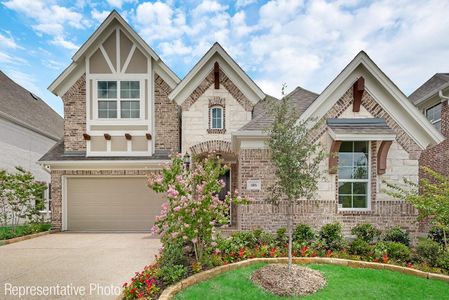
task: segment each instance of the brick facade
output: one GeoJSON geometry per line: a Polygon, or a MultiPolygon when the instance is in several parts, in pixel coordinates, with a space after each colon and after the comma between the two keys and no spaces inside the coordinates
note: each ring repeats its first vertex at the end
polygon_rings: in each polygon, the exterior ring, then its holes
{"type": "Polygon", "coordinates": [[[154,84],[155,88],[154,94],[155,112],[155,146],[156,150],[170,150],[176,152],[180,152],[180,108],[175,101],[171,101],[168,97],[169,93],[173,90],[169,86],[159,75],[155,74],[155,80],[154,84]]]}
{"type": "MultiPolygon", "coordinates": [[[[418,175],[418,159],[421,153],[421,149],[389,115],[378,105],[370,94],[365,92],[362,99],[362,108],[369,116],[383,118],[397,135],[387,158],[387,173],[381,176],[377,175],[377,151],[380,141],[371,141],[371,211],[338,211],[338,180],[337,175],[328,174],[326,162],[322,167],[326,177],[319,184],[317,200],[303,200],[294,207],[294,223],[307,223],[317,230],[324,224],[337,221],[342,223],[344,233],[349,234],[352,227],[362,222],[368,222],[382,229],[386,229],[393,226],[400,226],[409,231],[412,237],[416,238],[424,228],[416,221],[417,213],[413,206],[401,200],[393,199],[382,190],[386,187],[383,181],[400,183],[404,177],[416,182],[418,175]]],[[[242,205],[238,207],[237,223],[239,229],[244,230],[259,228],[270,231],[274,231],[278,228],[286,226],[286,204],[281,202],[278,206],[267,203],[268,193],[267,189],[274,180],[273,168],[270,158],[270,153],[268,149],[241,149],[239,155],[239,189],[244,196],[250,196],[256,200],[248,205],[242,205]],[[262,187],[260,191],[246,191],[246,182],[251,179],[260,179],[262,187]]],[[[349,89],[325,115],[320,125],[316,130],[311,132],[312,139],[320,141],[325,149],[329,151],[331,140],[327,132],[326,119],[331,118],[344,117],[348,110],[352,110],[352,89],[349,89]]]]}
{"type": "Polygon", "coordinates": [[[86,144],[83,138],[83,135],[86,131],[86,79],[84,74],[75,83],[61,98],[62,98],[64,105],[64,151],[69,152],[81,152],[86,150],[86,144]]]}
{"type": "Polygon", "coordinates": [[[60,231],[62,227],[62,176],[127,176],[146,175],[156,171],[146,170],[119,170],[121,169],[111,170],[51,170],[51,187],[52,201],[51,205],[52,217],[52,230],[60,231]]]}
{"type": "MultiPolygon", "coordinates": [[[[444,175],[449,176],[449,106],[447,101],[442,102],[441,121],[441,133],[445,136],[446,140],[439,144],[430,147],[423,152],[420,158],[420,165],[429,167],[435,171],[444,175]]],[[[426,175],[420,170],[420,176],[426,175]]]]}

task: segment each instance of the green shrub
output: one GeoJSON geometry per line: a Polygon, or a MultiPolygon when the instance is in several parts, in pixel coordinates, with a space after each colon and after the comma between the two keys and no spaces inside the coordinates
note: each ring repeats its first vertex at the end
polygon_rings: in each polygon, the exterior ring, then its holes
{"type": "Polygon", "coordinates": [[[441,255],[439,255],[436,263],[437,267],[441,268],[442,269],[447,272],[449,272],[449,253],[448,251],[444,251],[439,254],[441,255]]]}
{"type": "Polygon", "coordinates": [[[276,233],[276,241],[278,245],[284,245],[288,243],[288,236],[286,234],[287,229],[283,227],[282,227],[278,229],[276,233]]]}
{"type": "Polygon", "coordinates": [[[380,231],[371,224],[367,223],[363,223],[359,224],[353,228],[352,228],[351,232],[354,236],[355,234],[358,240],[359,239],[363,240],[368,243],[373,243],[374,239],[379,237],[380,235],[380,231]]]}
{"type": "Polygon", "coordinates": [[[431,266],[436,266],[437,264],[438,259],[442,249],[441,248],[440,243],[439,245],[436,241],[429,239],[420,239],[416,247],[416,251],[420,258],[421,259],[425,262],[431,266]]]}
{"type": "Polygon", "coordinates": [[[316,236],[315,232],[314,231],[309,225],[305,224],[298,224],[294,230],[293,235],[293,239],[294,241],[305,242],[309,242],[314,240],[316,236]]]}
{"type": "Polygon", "coordinates": [[[349,248],[349,253],[351,254],[363,256],[367,256],[372,252],[372,248],[368,242],[360,238],[356,238],[351,244],[349,248]]]}
{"type": "Polygon", "coordinates": [[[395,261],[402,262],[406,262],[410,261],[411,256],[411,252],[410,248],[405,245],[401,243],[397,242],[385,241],[387,242],[380,242],[376,244],[375,248],[375,252],[380,253],[386,253],[390,259],[397,260],[395,261]]]}
{"type": "Polygon", "coordinates": [[[176,265],[167,265],[161,266],[160,271],[160,275],[163,280],[168,284],[176,283],[177,282],[186,277],[187,273],[187,268],[183,265],[178,265],[174,264],[176,265]]]}
{"type": "MultiPolygon", "coordinates": [[[[430,230],[428,234],[428,238],[432,240],[433,240],[441,245],[445,246],[445,242],[443,228],[442,226],[434,225],[430,230]]],[[[449,244],[449,239],[448,234],[449,236],[449,230],[446,229],[446,243],[449,244]]]]}
{"type": "Polygon", "coordinates": [[[330,250],[334,251],[342,249],[344,246],[344,239],[342,233],[342,229],[341,224],[337,222],[338,223],[332,223],[324,225],[321,229],[319,233],[319,237],[323,244],[326,250],[330,250]]]}
{"type": "Polygon", "coordinates": [[[393,227],[388,230],[384,233],[383,240],[389,242],[395,242],[400,243],[406,246],[410,246],[410,240],[409,233],[403,230],[399,227],[393,227]]]}

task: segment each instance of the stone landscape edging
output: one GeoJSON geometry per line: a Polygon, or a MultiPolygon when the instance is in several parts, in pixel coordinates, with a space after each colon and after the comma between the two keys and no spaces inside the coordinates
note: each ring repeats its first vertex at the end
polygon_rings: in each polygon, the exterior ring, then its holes
{"type": "MultiPolygon", "coordinates": [[[[317,263],[339,265],[358,268],[383,269],[398,272],[428,279],[437,279],[449,283],[449,276],[441,274],[426,272],[411,268],[403,267],[395,265],[379,263],[344,259],[335,258],[313,257],[295,257],[291,260],[296,264],[304,264],[317,263]]],[[[161,300],[169,300],[182,290],[193,285],[212,278],[220,274],[254,264],[262,262],[275,263],[287,263],[289,258],[283,257],[281,258],[255,258],[221,266],[195,274],[177,283],[166,288],[162,293],[158,299],[161,300]]]]}
{"type": "Polygon", "coordinates": [[[19,242],[35,238],[45,235],[49,234],[51,232],[49,231],[43,231],[45,232],[41,232],[33,234],[23,236],[10,239],[6,240],[0,240],[0,246],[2,246],[19,242]]]}

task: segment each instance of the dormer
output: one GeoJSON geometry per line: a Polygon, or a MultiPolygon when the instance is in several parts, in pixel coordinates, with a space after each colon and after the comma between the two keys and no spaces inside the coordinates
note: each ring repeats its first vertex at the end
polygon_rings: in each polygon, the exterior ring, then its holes
{"type": "Polygon", "coordinates": [[[87,156],[152,156],[156,150],[157,129],[155,99],[156,82],[163,83],[168,86],[167,96],[179,81],[178,77],[163,63],[159,57],[127,23],[117,12],[113,11],[92,35],[74,55],[72,64],[55,80],[49,88],[52,92],[63,99],[66,120],[64,146],[66,152],[85,152],[87,156]]]}

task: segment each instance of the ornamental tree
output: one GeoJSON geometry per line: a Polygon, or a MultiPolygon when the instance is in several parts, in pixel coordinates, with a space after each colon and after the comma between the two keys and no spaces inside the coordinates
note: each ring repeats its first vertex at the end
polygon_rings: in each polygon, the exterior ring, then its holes
{"type": "MultiPolygon", "coordinates": [[[[270,196],[269,201],[276,203],[280,201],[286,201],[287,209],[286,215],[287,219],[288,249],[288,267],[291,271],[292,259],[292,238],[293,216],[293,206],[301,199],[308,199],[312,198],[317,190],[319,181],[321,174],[319,166],[324,157],[324,153],[320,144],[310,139],[309,135],[310,129],[306,121],[299,120],[299,115],[290,102],[289,97],[284,97],[279,101],[273,102],[271,106],[271,113],[274,119],[272,126],[268,129],[269,137],[267,143],[271,152],[271,160],[274,166],[275,181],[270,188],[270,196]]],[[[284,95],[284,85],[282,93],[284,95]]]]}
{"type": "Polygon", "coordinates": [[[40,216],[38,211],[43,209],[44,205],[44,201],[43,194],[46,189],[46,184],[36,181],[31,173],[19,167],[16,167],[16,172],[12,173],[0,169],[0,225],[11,225],[14,232],[20,221],[28,221],[33,222],[38,220],[40,216]]]}
{"type": "Polygon", "coordinates": [[[387,182],[386,183],[388,188],[387,193],[396,198],[402,199],[412,204],[419,211],[418,220],[428,219],[433,223],[441,227],[443,232],[445,247],[446,251],[448,248],[447,241],[447,237],[449,226],[449,177],[442,175],[428,167],[420,167],[426,176],[421,179],[418,184],[404,178],[405,185],[399,185],[387,182]]]}
{"type": "Polygon", "coordinates": [[[231,202],[243,202],[242,198],[234,193],[228,193],[223,201],[218,198],[218,194],[226,184],[218,178],[229,169],[220,158],[213,154],[202,160],[197,160],[190,169],[184,167],[183,159],[180,155],[174,156],[169,167],[164,168],[161,173],[149,175],[148,186],[158,193],[165,193],[168,201],[162,205],[161,215],[157,216],[152,230],[153,234],[159,234],[164,247],[175,245],[181,245],[187,255],[192,249],[196,260],[200,262],[204,255],[217,250],[215,227],[229,223],[229,206],[231,202]]]}

